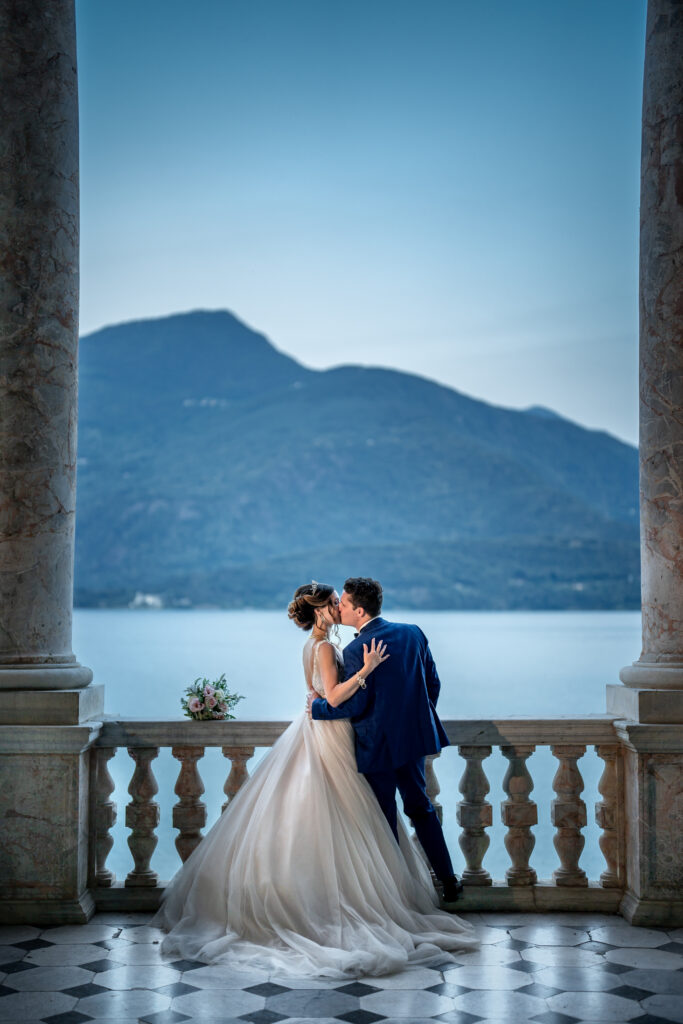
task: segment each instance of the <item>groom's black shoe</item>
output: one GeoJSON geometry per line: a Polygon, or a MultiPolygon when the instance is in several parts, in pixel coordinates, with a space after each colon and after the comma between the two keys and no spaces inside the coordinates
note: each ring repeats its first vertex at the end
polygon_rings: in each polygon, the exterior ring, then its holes
{"type": "Polygon", "coordinates": [[[463,891],[463,883],[454,874],[451,878],[446,880],[442,883],[443,887],[443,902],[447,904],[456,902],[459,896],[463,891]]]}

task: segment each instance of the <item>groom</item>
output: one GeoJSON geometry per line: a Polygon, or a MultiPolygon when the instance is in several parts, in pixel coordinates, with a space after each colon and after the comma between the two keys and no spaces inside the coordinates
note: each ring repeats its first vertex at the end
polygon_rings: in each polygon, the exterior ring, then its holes
{"type": "Polygon", "coordinates": [[[322,698],[313,699],[311,706],[312,719],[350,718],[355,732],[358,771],[365,775],[397,839],[396,788],[400,791],[405,813],[411,820],[423,849],[438,879],[442,882],[444,902],[455,902],[463,884],[456,878],[438,817],[426,791],[424,765],[425,755],[438,753],[449,741],[435,710],[441,685],[426,638],[418,626],[391,622],[379,617],[382,603],[382,587],[376,580],[365,578],[346,579],[339,606],[341,624],[356,627],[355,639],[344,649],[345,676],[348,680],[364,668],[363,643],[370,644],[372,638],[386,642],[389,659],[377,667],[352,697],[335,708],[322,698]]]}

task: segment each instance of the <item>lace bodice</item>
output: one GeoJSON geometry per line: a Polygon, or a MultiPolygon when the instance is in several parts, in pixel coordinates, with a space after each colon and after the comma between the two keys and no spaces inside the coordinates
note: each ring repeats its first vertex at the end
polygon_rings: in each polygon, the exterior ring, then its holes
{"type": "MultiPolygon", "coordinates": [[[[324,641],[309,640],[313,647],[311,682],[314,689],[321,696],[325,697],[325,691],[320,672],[318,655],[320,646],[324,641]]],[[[332,645],[339,669],[343,665],[343,661],[341,653],[334,645],[332,645]]]]}

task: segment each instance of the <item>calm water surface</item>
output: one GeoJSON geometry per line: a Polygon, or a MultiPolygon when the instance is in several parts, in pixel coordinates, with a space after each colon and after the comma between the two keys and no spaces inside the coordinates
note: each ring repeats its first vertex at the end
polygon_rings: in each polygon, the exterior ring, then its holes
{"type": "MultiPolygon", "coordinates": [[[[96,681],[106,684],[106,712],[127,717],[170,719],[182,717],[179,700],[185,687],[199,675],[214,679],[224,671],[231,691],[245,695],[237,710],[240,719],[289,720],[302,710],[305,690],[301,665],[301,649],[306,636],[278,611],[82,610],[74,611],[74,650],[79,660],[93,669],[96,681]]],[[[386,611],[387,618],[418,623],[428,636],[443,685],[438,710],[443,718],[497,718],[510,716],[602,713],[605,709],[605,684],[618,681],[618,669],[638,658],[640,651],[640,614],[636,612],[555,612],[515,613],[386,611]]],[[[529,760],[539,818],[532,862],[540,878],[548,878],[557,864],[549,821],[555,760],[546,748],[539,748],[529,760]]],[[[178,867],[171,816],[178,765],[166,749],[154,763],[162,820],[153,865],[162,878],[169,878],[178,867]]],[[[458,872],[463,868],[455,812],[463,763],[454,749],[446,749],[437,763],[446,835],[458,872]]],[[[108,865],[122,879],[132,867],[123,819],[133,761],[121,750],[111,763],[119,813],[108,865]]],[[[506,761],[495,751],[484,763],[491,786],[489,797],[494,809],[491,845],[484,864],[495,878],[503,878],[507,863],[499,811],[506,761]]],[[[588,822],[582,867],[595,879],[605,867],[598,847],[593,808],[602,763],[590,748],[580,763],[584,777],[588,822]]],[[[201,766],[209,826],[220,813],[227,764],[218,750],[207,750],[201,766]]],[[[348,627],[339,628],[342,646],[353,637],[348,627]]],[[[251,767],[267,752],[258,749],[251,767]]]]}

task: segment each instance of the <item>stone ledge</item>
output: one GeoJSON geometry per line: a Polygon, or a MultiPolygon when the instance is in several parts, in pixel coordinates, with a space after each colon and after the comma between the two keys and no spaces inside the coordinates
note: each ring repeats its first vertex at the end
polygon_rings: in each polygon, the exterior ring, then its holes
{"type": "Polygon", "coordinates": [[[603,714],[591,714],[583,716],[558,716],[543,718],[524,716],[512,716],[502,719],[479,720],[461,719],[447,719],[442,721],[451,744],[480,746],[553,745],[577,744],[584,745],[617,743],[614,727],[615,715],[603,714]]]}
{"type": "Polygon", "coordinates": [[[510,886],[505,883],[495,882],[490,886],[465,886],[464,891],[455,906],[464,912],[492,910],[559,911],[586,911],[617,914],[623,891],[603,887],[594,882],[578,887],[558,886],[550,882],[541,882],[531,886],[510,886]]]}
{"type": "Polygon", "coordinates": [[[8,755],[66,753],[80,753],[92,746],[101,731],[102,723],[98,721],[77,726],[29,725],[0,725],[0,756],[8,755]]]}
{"type": "MultiPolygon", "coordinates": [[[[99,747],[165,747],[178,745],[201,746],[271,746],[291,723],[280,721],[193,721],[187,718],[167,721],[126,719],[105,716],[101,734],[97,742],[99,747]]],[[[498,746],[566,744],[616,744],[618,740],[614,725],[614,716],[595,714],[583,716],[558,716],[553,718],[513,717],[495,720],[445,719],[442,723],[453,746],[498,746]]]]}
{"type": "Polygon", "coordinates": [[[683,723],[683,690],[674,690],[638,689],[618,684],[608,684],[606,688],[607,711],[620,718],[643,724],[683,723]]]}
{"type": "Polygon", "coordinates": [[[615,728],[620,741],[632,750],[643,753],[683,753],[683,730],[680,725],[675,723],[667,724],[648,724],[631,721],[622,720],[615,722],[615,728]]]}
{"type": "Polygon", "coordinates": [[[105,717],[96,746],[106,747],[233,746],[272,746],[291,723],[272,721],[196,721],[185,719],[159,721],[158,720],[110,719],[105,717]]]}
{"type": "MultiPolygon", "coordinates": [[[[550,882],[542,882],[533,886],[509,886],[501,881],[485,886],[466,886],[462,895],[453,906],[457,911],[467,912],[500,910],[549,912],[558,911],[577,911],[618,914],[623,895],[623,890],[604,888],[595,882],[583,887],[556,886],[550,882]]],[[[160,904],[167,882],[148,888],[127,888],[123,882],[116,882],[113,886],[92,889],[97,911],[155,911],[160,904]]]]}
{"type": "Polygon", "coordinates": [[[0,725],[78,725],[93,719],[102,719],[104,712],[104,684],[99,684],[80,689],[62,690],[0,690],[0,725]]]}

